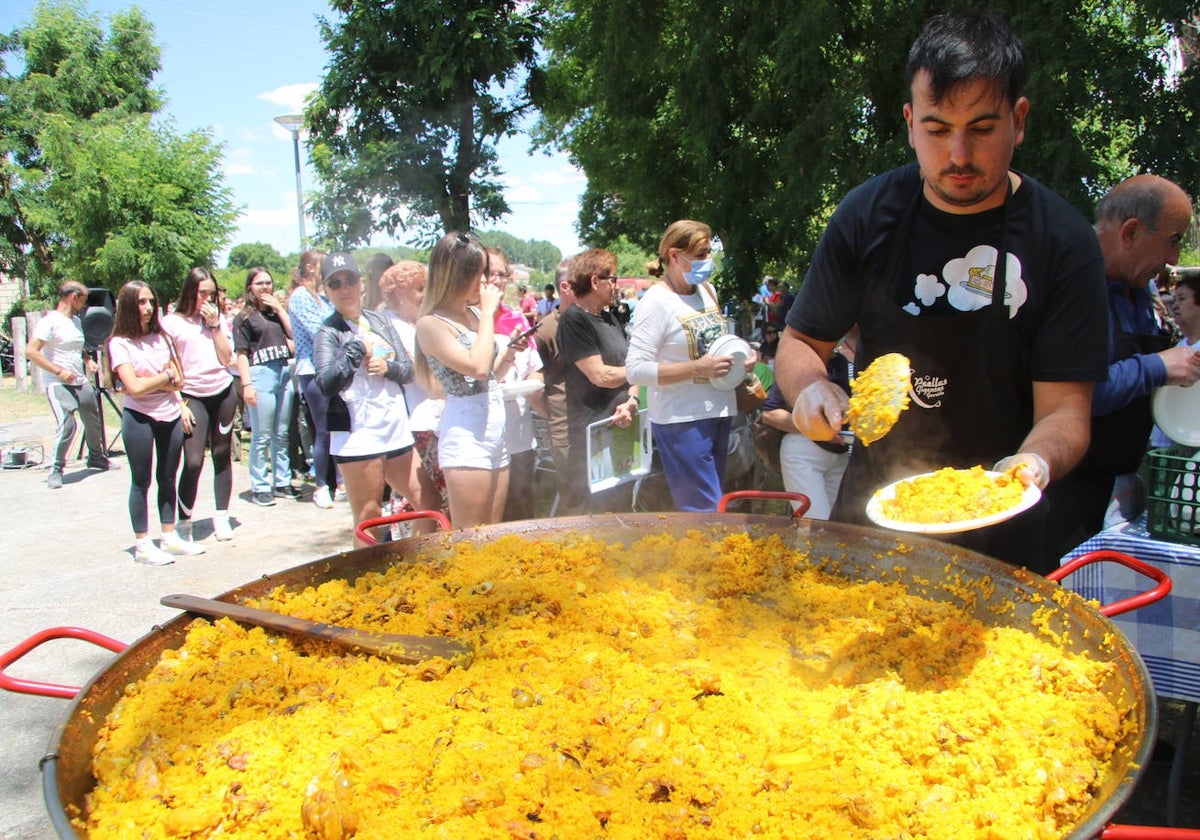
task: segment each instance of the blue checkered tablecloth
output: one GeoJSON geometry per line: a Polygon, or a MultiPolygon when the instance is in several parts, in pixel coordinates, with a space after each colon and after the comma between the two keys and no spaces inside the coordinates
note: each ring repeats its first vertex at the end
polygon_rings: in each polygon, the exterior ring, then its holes
{"type": "MultiPolygon", "coordinates": [[[[1133,644],[1143,659],[1151,676],[1157,695],[1200,703],[1200,548],[1157,540],[1149,535],[1143,518],[1104,530],[1083,543],[1063,558],[1062,563],[1087,552],[1102,549],[1119,551],[1160,569],[1172,577],[1172,592],[1163,600],[1111,619],[1133,644]]],[[[1152,586],[1152,580],[1116,563],[1097,563],[1075,572],[1063,581],[1063,586],[1103,605],[1143,592],[1152,586]]]]}

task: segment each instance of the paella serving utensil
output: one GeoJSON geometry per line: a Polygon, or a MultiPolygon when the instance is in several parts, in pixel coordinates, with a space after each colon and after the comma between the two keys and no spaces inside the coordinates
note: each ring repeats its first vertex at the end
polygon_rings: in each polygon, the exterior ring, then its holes
{"type": "Polygon", "coordinates": [[[900,353],[889,353],[878,357],[850,383],[851,393],[846,419],[855,437],[865,445],[869,445],[888,434],[910,402],[909,391],[911,372],[909,359],[900,353]]]}
{"type": "Polygon", "coordinates": [[[473,648],[455,639],[444,637],[382,633],[321,623],[230,602],[183,594],[171,594],[163,597],[160,601],[163,605],[214,618],[227,617],[237,622],[289,634],[324,640],[356,651],[376,655],[407,664],[414,664],[436,658],[441,658],[453,662],[460,659],[468,662],[473,653],[473,648]]]}

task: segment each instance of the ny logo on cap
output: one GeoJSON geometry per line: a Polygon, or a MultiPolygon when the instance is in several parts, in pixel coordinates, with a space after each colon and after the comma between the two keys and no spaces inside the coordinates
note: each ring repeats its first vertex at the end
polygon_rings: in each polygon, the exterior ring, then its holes
{"type": "Polygon", "coordinates": [[[345,265],[345,258],[340,255],[335,255],[331,260],[332,265],[339,267],[345,265]]]}

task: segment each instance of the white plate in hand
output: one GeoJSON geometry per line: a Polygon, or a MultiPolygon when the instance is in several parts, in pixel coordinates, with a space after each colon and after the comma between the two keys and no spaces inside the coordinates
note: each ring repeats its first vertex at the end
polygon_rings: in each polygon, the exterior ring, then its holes
{"type": "MultiPolygon", "coordinates": [[[[883,513],[883,502],[894,498],[899,484],[929,475],[935,474],[931,472],[905,478],[892,483],[875,492],[867,503],[866,514],[873,523],[885,528],[913,533],[940,534],[956,533],[985,527],[1005,521],[1030,508],[1041,499],[1041,490],[1035,485],[1027,486],[1017,504],[1008,509],[982,517],[945,523],[918,523],[891,519],[883,513]]],[[[992,480],[1000,477],[1003,473],[992,471],[985,471],[992,480]]]]}
{"type": "Polygon", "coordinates": [[[501,389],[504,399],[508,400],[512,400],[539,392],[544,389],[544,381],[537,379],[524,379],[511,382],[506,382],[501,384],[501,389]]]}
{"type": "Polygon", "coordinates": [[[1155,421],[1165,434],[1178,443],[1189,446],[1200,446],[1200,387],[1194,385],[1189,387],[1175,386],[1164,386],[1156,389],[1152,401],[1152,410],[1155,421]]]}
{"type": "Polygon", "coordinates": [[[745,340],[735,335],[726,334],[721,336],[712,342],[706,354],[713,357],[728,356],[733,356],[733,363],[729,372],[722,377],[709,380],[709,384],[720,390],[734,390],[746,377],[745,362],[751,357],[753,350],[745,340]]]}

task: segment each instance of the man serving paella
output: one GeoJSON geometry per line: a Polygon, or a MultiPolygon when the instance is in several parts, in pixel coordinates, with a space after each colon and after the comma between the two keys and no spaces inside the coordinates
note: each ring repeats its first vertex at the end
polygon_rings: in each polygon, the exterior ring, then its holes
{"type": "MultiPolygon", "coordinates": [[[[832,216],[787,319],[776,362],[776,380],[792,405],[795,427],[813,440],[831,440],[849,411],[846,395],[827,380],[825,364],[838,339],[855,323],[861,330],[858,358],[865,363],[895,352],[910,360],[909,405],[884,435],[854,448],[831,518],[868,525],[866,505],[876,491],[902,479],[942,469],[991,465],[1001,474],[1012,468],[1021,484],[1041,488],[1070,471],[1088,448],[1091,389],[1106,374],[1108,343],[1103,259],[1092,229],[1076,210],[1032,178],[1010,168],[1015,147],[1022,142],[1030,102],[1019,94],[1027,74],[1024,45],[996,15],[949,13],[932,18],[910,50],[906,77],[910,98],[903,111],[916,162],[873,178],[851,191],[832,216]]],[[[1043,575],[1058,565],[1041,544],[1046,505],[1035,505],[1004,522],[947,538],[1043,575]]]]}

